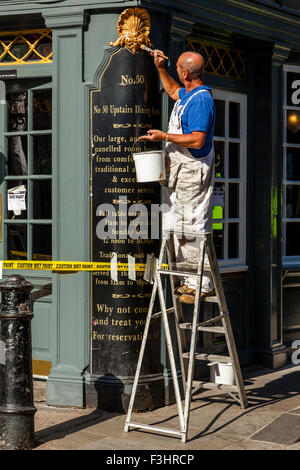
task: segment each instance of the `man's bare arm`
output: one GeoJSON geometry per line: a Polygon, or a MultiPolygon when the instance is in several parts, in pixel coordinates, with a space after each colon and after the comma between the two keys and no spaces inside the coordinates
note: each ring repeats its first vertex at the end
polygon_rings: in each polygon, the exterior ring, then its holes
{"type": "Polygon", "coordinates": [[[198,131],[194,131],[189,134],[172,134],[166,133],[160,130],[152,129],[147,132],[147,135],[140,137],[145,140],[153,141],[157,141],[166,140],[170,142],[175,143],[183,147],[199,149],[203,147],[205,140],[206,136],[206,132],[198,131]]]}
{"type": "Polygon", "coordinates": [[[158,70],[163,87],[171,99],[175,100],[175,101],[179,99],[179,91],[181,87],[180,86],[171,76],[167,71],[164,66],[165,62],[164,58],[158,55],[158,53],[163,53],[162,51],[156,50],[154,52],[154,62],[158,70]]]}

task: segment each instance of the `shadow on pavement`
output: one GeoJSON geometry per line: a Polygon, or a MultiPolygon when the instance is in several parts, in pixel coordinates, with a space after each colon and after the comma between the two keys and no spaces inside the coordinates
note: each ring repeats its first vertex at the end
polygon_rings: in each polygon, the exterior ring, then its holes
{"type": "Polygon", "coordinates": [[[43,429],[35,432],[35,448],[50,441],[55,440],[61,439],[68,435],[72,434],[96,424],[98,424],[119,415],[118,413],[112,413],[95,409],[90,414],[77,417],[72,419],[43,429]]]}
{"type": "MultiPolygon", "coordinates": [[[[240,408],[238,404],[226,393],[220,393],[213,395],[203,397],[198,393],[194,395],[193,403],[200,401],[201,405],[192,409],[191,414],[196,414],[198,409],[219,403],[223,403],[228,405],[215,415],[206,427],[201,432],[194,436],[188,440],[195,440],[203,436],[214,434],[222,430],[226,432],[226,427],[247,415],[259,409],[282,401],[293,397],[300,394],[300,370],[286,374],[278,379],[271,381],[261,387],[250,389],[246,386],[252,383],[249,377],[245,378],[246,393],[248,400],[248,408],[244,410],[240,408]],[[221,424],[212,430],[211,429],[218,421],[230,408],[234,409],[239,408],[238,415],[221,424]]],[[[163,420],[159,420],[151,425],[161,425],[178,416],[174,414],[163,420]]],[[[267,375],[269,371],[264,371],[256,376],[267,375]]],[[[269,373],[275,373],[272,369],[269,373]]],[[[299,399],[299,408],[300,406],[300,397],[299,399]]]]}

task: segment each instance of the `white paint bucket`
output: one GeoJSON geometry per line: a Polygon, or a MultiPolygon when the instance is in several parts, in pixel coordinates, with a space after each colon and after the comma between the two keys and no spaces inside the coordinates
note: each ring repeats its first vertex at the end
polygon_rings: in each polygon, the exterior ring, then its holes
{"type": "Polygon", "coordinates": [[[132,153],[133,159],[135,164],[136,172],[137,182],[148,182],[161,181],[165,179],[165,170],[164,155],[164,151],[160,150],[154,151],[141,152],[137,153],[132,153]]]}
{"type": "Polygon", "coordinates": [[[207,365],[210,366],[210,381],[219,384],[234,385],[235,383],[234,373],[233,368],[231,363],[222,363],[214,362],[207,365]]]}

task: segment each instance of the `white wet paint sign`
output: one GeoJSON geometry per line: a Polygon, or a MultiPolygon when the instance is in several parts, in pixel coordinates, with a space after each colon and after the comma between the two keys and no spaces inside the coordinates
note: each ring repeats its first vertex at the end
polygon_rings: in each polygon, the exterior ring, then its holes
{"type": "Polygon", "coordinates": [[[26,188],[24,185],[20,185],[15,187],[8,190],[7,195],[7,199],[8,211],[12,210],[13,212],[14,210],[15,215],[20,215],[22,210],[26,210],[26,188]]]}

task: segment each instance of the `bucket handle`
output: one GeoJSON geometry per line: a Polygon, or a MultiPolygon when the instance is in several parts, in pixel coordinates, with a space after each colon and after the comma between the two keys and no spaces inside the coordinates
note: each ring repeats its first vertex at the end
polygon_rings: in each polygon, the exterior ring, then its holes
{"type": "Polygon", "coordinates": [[[141,135],[134,143],[132,146],[131,154],[132,152],[133,154],[133,149],[135,145],[142,137],[141,135]]]}
{"type": "MultiPolygon", "coordinates": [[[[138,138],[137,139],[132,146],[132,148],[131,153],[133,153],[133,149],[137,142],[141,139],[142,139],[143,136],[141,136],[138,138]]],[[[145,140],[143,140],[144,142],[145,144],[145,140]]]]}

